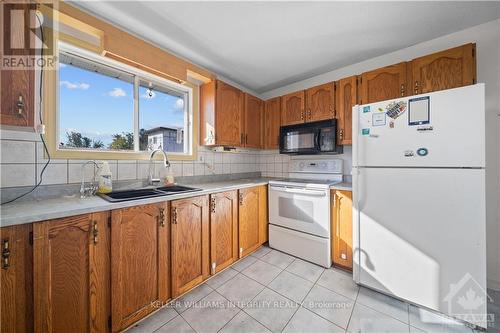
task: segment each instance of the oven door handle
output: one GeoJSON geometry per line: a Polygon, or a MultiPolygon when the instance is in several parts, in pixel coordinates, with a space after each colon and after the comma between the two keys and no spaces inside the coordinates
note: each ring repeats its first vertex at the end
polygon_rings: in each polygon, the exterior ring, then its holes
{"type": "Polygon", "coordinates": [[[289,193],[300,194],[311,196],[323,197],[327,195],[326,191],[319,190],[301,189],[294,188],[284,187],[271,186],[270,189],[273,191],[289,193]]]}

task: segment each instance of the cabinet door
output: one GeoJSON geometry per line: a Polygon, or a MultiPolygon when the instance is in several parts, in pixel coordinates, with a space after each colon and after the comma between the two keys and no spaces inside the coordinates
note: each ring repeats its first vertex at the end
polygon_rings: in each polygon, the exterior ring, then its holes
{"type": "Polygon", "coordinates": [[[297,124],[305,122],[305,91],[300,91],[294,93],[288,94],[281,97],[281,125],[283,126],[297,124]]]}
{"type": "Polygon", "coordinates": [[[110,274],[109,270],[110,240],[108,220],[109,212],[103,212],[47,221],[34,224],[34,270],[35,332],[109,332],[108,322],[110,313],[110,274]]]}
{"type": "Polygon", "coordinates": [[[209,213],[208,196],[200,196],[198,197],[172,201],[172,234],[171,238],[172,260],[172,291],[173,297],[176,297],[200,283],[209,276],[209,213]]]}
{"type": "Polygon", "coordinates": [[[157,309],[154,305],[155,302],[162,303],[167,301],[170,297],[169,280],[169,242],[168,203],[161,203],[157,204],[137,206],[112,211],[111,242],[111,276],[112,298],[112,323],[113,331],[120,331],[157,309]]]}
{"type": "Polygon", "coordinates": [[[334,94],[334,82],[329,83],[307,89],[306,92],[306,101],[307,121],[318,121],[330,119],[333,119],[335,115],[334,112],[334,101],[335,97],[334,94]]]}
{"type": "MultiPolygon", "coordinates": [[[[0,124],[6,125],[32,127],[34,124],[34,89],[35,71],[28,69],[24,70],[19,68],[15,70],[1,69],[1,107],[0,124]]],[[[6,20],[4,27],[8,30],[3,32],[5,39],[5,45],[11,45],[10,38],[14,39],[11,44],[24,44],[26,48],[17,48],[12,50],[17,55],[26,55],[30,54],[29,43],[24,40],[19,40],[15,41],[16,38],[23,35],[15,32],[28,32],[35,21],[34,10],[29,11],[29,8],[36,9],[33,4],[25,4],[19,3],[15,5],[16,9],[24,9],[24,20],[19,20],[11,22],[9,12],[5,9],[2,19],[6,20]],[[10,26],[14,27],[15,31],[10,31],[10,26]]]]}
{"type": "Polygon", "coordinates": [[[337,87],[336,94],[337,92],[336,103],[337,103],[336,112],[338,131],[338,138],[339,144],[344,145],[352,144],[352,107],[357,104],[357,85],[358,79],[355,75],[347,78],[342,79],[337,82],[337,87]]]}
{"type": "Polygon", "coordinates": [[[0,314],[1,330],[6,333],[23,332],[33,332],[33,285],[32,246],[29,241],[32,228],[32,224],[25,224],[16,226],[4,227],[0,229],[1,235],[2,258],[0,271],[1,309],[0,314]]]}
{"type": "Polygon", "coordinates": [[[238,259],[238,212],[237,191],[230,191],[210,195],[210,231],[211,273],[214,274],[225,268],[238,259]]]}
{"type": "Polygon", "coordinates": [[[361,76],[361,104],[366,104],[395,98],[408,95],[409,91],[407,88],[407,62],[403,62],[398,64],[388,66],[364,73],[361,76]]]}
{"type": "Polygon", "coordinates": [[[268,185],[259,186],[259,245],[263,244],[268,241],[268,201],[267,203],[268,197],[268,185]]]}
{"type": "Polygon", "coordinates": [[[264,149],[275,149],[279,148],[279,131],[281,123],[281,97],[276,97],[265,102],[264,123],[264,149]]]}
{"type": "Polygon", "coordinates": [[[240,189],[239,193],[239,256],[240,258],[252,252],[260,246],[259,231],[259,215],[260,211],[259,206],[259,187],[251,187],[253,188],[240,189]]]}
{"type": "Polygon", "coordinates": [[[244,125],[245,131],[245,135],[244,139],[245,143],[245,147],[254,148],[262,148],[262,125],[263,121],[262,117],[263,113],[263,101],[258,98],[248,94],[245,94],[245,113],[244,111],[245,118],[244,125]]]}
{"type": "Polygon", "coordinates": [[[411,63],[413,82],[413,94],[418,94],[470,85],[476,83],[476,67],[475,44],[467,44],[462,46],[450,49],[429,55],[414,59],[411,63]]]}
{"type": "Polygon", "coordinates": [[[244,142],[243,133],[243,127],[244,123],[243,116],[243,93],[238,89],[221,81],[216,81],[216,130],[215,139],[217,145],[243,146],[244,142]]]}
{"type": "Polygon", "coordinates": [[[332,245],[332,252],[333,264],[352,270],[352,192],[348,191],[332,190],[333,203],[332,220],[332,230],[333,236],[332,245]]]}

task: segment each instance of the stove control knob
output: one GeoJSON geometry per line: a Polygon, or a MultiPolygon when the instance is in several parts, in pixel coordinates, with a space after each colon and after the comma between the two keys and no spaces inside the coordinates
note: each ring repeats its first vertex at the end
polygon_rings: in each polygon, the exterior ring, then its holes
{"type": "Polygon", "coordinates": [[[326,168],[327,166],[328,165],[324,162],[323,161],[320,165],[321,168],[326,168]]]}
{"type": "Polygon", "coordinates": [[[299,169],[302,170],[304,168],[305,164],[304,162],[300,162],[299,165],[299,169]]]}

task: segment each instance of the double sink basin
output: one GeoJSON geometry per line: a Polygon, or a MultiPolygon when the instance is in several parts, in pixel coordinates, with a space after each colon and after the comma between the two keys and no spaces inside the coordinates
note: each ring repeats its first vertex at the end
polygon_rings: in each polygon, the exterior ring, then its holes
{"type": "Polygon", "coordinates": [[[200,191],[201,189],[178,185],[173,185],[169,186],[166,186],[154,188],[146,188],[131,190],[116,191],[104,194],[97,194],[102,198],[110,202],[119,202],[142,199],[156,197],[165,196],[189,192],[200,191]]]}

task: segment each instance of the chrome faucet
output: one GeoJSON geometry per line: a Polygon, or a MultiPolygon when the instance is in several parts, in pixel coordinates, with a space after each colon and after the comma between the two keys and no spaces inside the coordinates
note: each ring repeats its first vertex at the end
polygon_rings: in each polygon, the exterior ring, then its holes
{"type": "Polygon", "coordinates": [[[154,156],[157,152],[161,152],[163,155],[163,159],[164,165],[167,169],[168,168],[170,167],[170,163],[168,160],[166,153],[161,148],[157,148],[151,152],[149,160],[148,181],[149,186],[150,185],[154,185],[161,182],[159,181],[162,181],[158,178],[153,178],[154,169],[154,162],[153,158],[154,156]]]}
{"type": "Polygon", "coordinates": [[[95,165],[98,170],[99,166],[94,160],[90,160],[81,165],[81,175],[82,173],[80,192],[80,198],[85,198],[89,196],[93,196],[97,192],[96,177],[96,169],[94,169],[93,177],[93,181],[91,182],[89,187],[85,187],[85,166],[92,163],[94,165],[95,165]]]}

